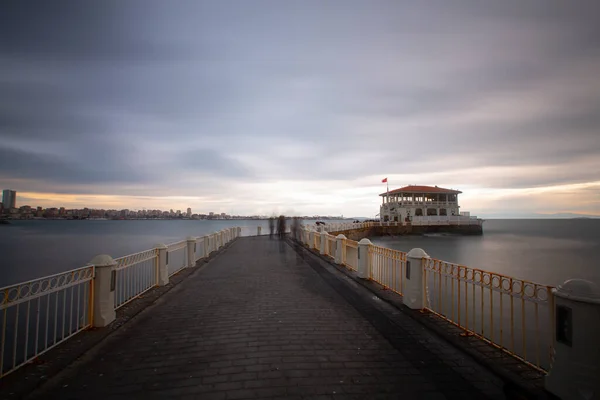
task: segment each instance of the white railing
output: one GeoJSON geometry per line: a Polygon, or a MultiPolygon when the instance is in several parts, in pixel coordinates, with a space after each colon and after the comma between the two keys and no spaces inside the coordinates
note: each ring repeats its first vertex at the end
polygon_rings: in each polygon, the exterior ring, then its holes
{"type": "Polygon", "coordinates": [[[205,238],[203,237],[198,237],[196,239],[194,251],[195,259],[194,261],[196,262],[201,259],[205,257],[205,238]]]}
{"type": "MultiPolygon", "coordinates": [[[[175,274],[188,266],[187,253],[187,240],[182,241],[178,242],[167,245],[167,269],[169,277],[175,274]]],[[[216,234],[210,235],[215,237],[215,247],[216,245],[216,234]]]]}
{"type": "Polygon", "coordinates": [[[4,376],[81,331],[91,326],[92,320],[94,266],[87,266],[81,268],[6,287],[0,289],[1,300],[0,305],[2,324],[0,347],[0,377],[4,376]]]}
{"type": "Polygon", "coordinates": [[[552,287],[482,270],[467,267],[435,259],[424,259],[424,280],[426,291],[426,308],[447,320],[537,369],[548,370],[551,358],[550,353],[553,340],[553,304],[552,287]]]}
{"type": "Polygon", "coordinates": [[[454,207],[458,205],[458,202],[454,201],[454,202],[450,201],[446,202],[440,201],[430,201],[426,202],[410,201],[401,201],[399,202],[393,202],[385,203],[381,206],[385,207],[383,208],[390,207],[417,206],[421,207],[434,206],[441,206],[454,207]]]}
{"type": "Polygon", "coordinates": [[[115,259],[116,264],[115,271],[116,276],[114,296],[114,304],[116,310],[136,298],[156,285],[158,281],[158,249],[151,249],[145,251],[115,259]]]}
{"type": "MultiPolygon", "coordinates": [[[[0,378],[11,372],[81,331],[91,326],[94,322],[94,308],[99,304],[94,302],[96,266],[90,265],[85,267],[5,287],[0,289],[0,316],[2,327],[0,345],[0,378]]],[[[191,241],[185,240],[166,246],[166,266],[160,267],[160,250],[155,248],[115,259],[112,267],[113,281],[106,296],[114,296],[114,309],[116,310],[135,299],[158,284],[160,268],[165,268],[170,276],[187,267],[240,236],[241,229],[234,227],[191,241]],[[188,253],[195,258],[191,263],[188,259],[188,253]],[[194,249],[188,248],[193,243],[194,249]]]]}
{"type": "Polygon", "coordinates": [[[358,271],[358,242],[346,238],[344,247],[345,251],[342,257],[342,261],[345,266],[354,271],[358,271]]]}
{"type": "Polygon", "coordinates": [[[350,222],[348,223],[334,223],[322,225],[322,229],[327,232],[338,232],[346,230],[358,229],[362,229],[377,226],[380,224],[376,222],[366,222],[354,223],[350,222]]]}
{"type": "Polygon", "coordinates": [[[411,222],[411,224],[415,226],[440,225],[481,225],[483,221],[480,219],[475,217],[461,216],[413,216],[411,222]]]}
{"type": "Polygon", "coordinates": [[[328,234],[325,237],[326,239],[325,254],[333,258],[335,258],[336,246],[336,237],[328,234]]]}

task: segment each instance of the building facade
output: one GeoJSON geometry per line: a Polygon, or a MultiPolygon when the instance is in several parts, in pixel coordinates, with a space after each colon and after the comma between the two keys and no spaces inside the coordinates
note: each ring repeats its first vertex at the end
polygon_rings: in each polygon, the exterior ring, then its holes
{"type": "Polygon", "coordinates": [[[440,188],[436,186],[421,186],[411,185],[380,194],[382,198],[382,204],[380,208],[380,219],[385,222],[389,221],[400,222],[408,222],[412,221],[414,217],[439,216],[445,217],[450,216],[461,216],[460,207],[458,203],[458,195],[463,192],[457,190],[440,188]]]}
{"type": "Polygon", "coordinates": [[[6,209],[16,208],[16,198],[17,192],[12,190],[6,189],[3,192],[2,200],[3,206],[6,209]]]}

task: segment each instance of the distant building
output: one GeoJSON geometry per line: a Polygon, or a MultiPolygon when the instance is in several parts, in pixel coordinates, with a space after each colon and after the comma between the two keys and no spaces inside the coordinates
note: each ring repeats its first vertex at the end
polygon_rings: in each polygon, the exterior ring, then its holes
{"type": "Polygon", "coordinates": [[[3,197],[2,199],[3,207],[7,209],[16,208],[16,200],[17,192],[12,190],[6,189],[4,190],[3,191],[3,197]]]}
{"type": "Polygon", "coordinates": [[[186,213],[188,218],[190,218],[192,216],[192,212],[191,208],[187,208],[187,213],[186,213]]]}
{"type": "Polygon", "coordinates": [[[459,216],[458,196],[462,191],[437,187],[412,185],[380,194],[382,198],[382,204],[380,208],[381,221],[398,221],[402,222],[412,220],[412,217],[435,216],[459,216]]]}

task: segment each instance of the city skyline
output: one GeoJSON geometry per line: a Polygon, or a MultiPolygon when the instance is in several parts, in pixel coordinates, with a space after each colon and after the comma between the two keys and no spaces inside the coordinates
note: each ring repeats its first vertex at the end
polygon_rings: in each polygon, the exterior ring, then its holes
{"type": "Polygon", "coordinates": [[[153,0],[120,2],[107,0],[90,7],[76,2],[58,0],[50,5],[9,0],[0,16],[0,149],[0,186],[19,191],[19,204],[124,209],[203,209],[232,214],[342,215],[372,217],[379,211],[381,179],[388,176],[391,189],[411,184],[434,185],[459,189],[461,209],[482,217],[564,213],[600,215],[600,140],[600,81],[595,77],[600,69],[600,38],[596,18],[600,5],[593,0],[569,4],[551,2],[524,4],[516,0],[492,4],[465,1],[422,3],[406,2],[308,1],[297,4],[258,1],[250,3],[181,1],[176,6],[153,0]]]}

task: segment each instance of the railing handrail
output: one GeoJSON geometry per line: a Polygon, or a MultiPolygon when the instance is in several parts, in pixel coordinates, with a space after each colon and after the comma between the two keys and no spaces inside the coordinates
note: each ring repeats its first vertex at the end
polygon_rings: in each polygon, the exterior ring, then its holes
{"type": "Polygon", "coordinates": [[[89,264],[82,267],[80,267],[62,272],[37,278],[27,281],[20,282],[15,284],[5,286],[1,288],[0,287],[0,292],[2,292],[6,290],[6,289],[10,289],[16,286],[20,286],[29,284],[41,280],[48,279],[69,273],[87,268],[88,268],[94,264],[89,264]]]}
{"type": "Polygon", "coordinates": [[[94,265],[89,265],[60,273],[46,276],[36,279],[0,288],[0,296],[2,296],[2,300],[0,303],[0,310],[3,310],[14,305],[19,304],[23,302],[32,300],[45,295],[50,294],[93,279],[94,275],[94,265]],[[56,286],[51,286],[49,282],[45,290],[41,282],[50,280],[51,279],[75,274],[77,272],[84,271],[86,270],[90,270],[92,274],[87,274],[82,278],[77,281],[71,281],[60,286],[58,286],[58,280],[56,286]],[[39,281],[40,283],[39,291],[32,293],[30,292],[26,293],[26,297],[21,297],[20,288],[38,283],[39,281]],[[17,289],[17,297],[11,301],[10,294],[13,289],[17,289]]]}
{"type": "MultiPolygon", "coordinates": [[[[109,257],[111,270],[103,270],[91,263],[81,267],[5,286],[0,289],[0,308],[3,314],[2,330],[0,334],[0,379],[30,361],[91,326],[104,326],[115,319],[104,322],[102,318],[96,322],[95,317],[103,312],[96,313],[95,308],[106,311],[106,303],[112,312],[126,304],[157,285],[167,283],[159,283],[159,270],[169,265],[164,260],[159,262],[161,248],[152,248],[113,259],[109,257]],[[101,293],[96,289],[99,274],[112,273],[113,289],[102,294],[115,302],[111,308],[111,302],[94,302],[95,294],[101,293]]],[[[201,245],[201,251],[196,253],[197,248],[187,247],[190,239],[185,239],[169,244],[165,250],[168,258],[168,253],[184,249],[183,262],[177,264],[175,273],[194,264],[199,258],[200,252],[204,258],[238,236],[240,227],[232,226],[210,234],[196,237],[193,246],[201,242],[204,236],[211,238],[210,248],[201,245]]],[[[97,288],[109,288],[104,283],[97,288]]]]}
{"type": "MultiPolygon", "coordinates": [[[[554,344],[548,336],[553,335],[553,328],[545,332],[546,318],[552,326],[554,317],[553,310],[554,298],[552,292],[553,286],[513,277],[505,274],[470,267],[433,258],[422,257],[418,267],[423,275],[423,304],[418,307],[427,310],[539,371],[545,371],[547,360],[542,350],[547,343],[550,347],[554,344]]],[[[368,278],[401,295],[407,282],[404,278],[408,254],[404,252],[386,247],[368,244],[367,266],[368,278]]],[[[349,239],[341,239],[341,253],[335,257],[337,263],[352,269],[360,275],[365,271],[358,271],[358,265],[349,265],[355,262],[360,243],[349,239]]],[[[324,252],[319,247],[319,240],[323,236],[329,241],[332,236],[328,231],[320,234],[316,233],[314,243],[307,239],[305,243],[310,247],[320,250],[322,254],[330,256],[328,247],[324,252]]],[[[379,224],[375,223],[326,225],[324,229],[346,230],[379,224]]],[[[465,216],[453,216],[458,219],[469,219],[465,216]]]]}

